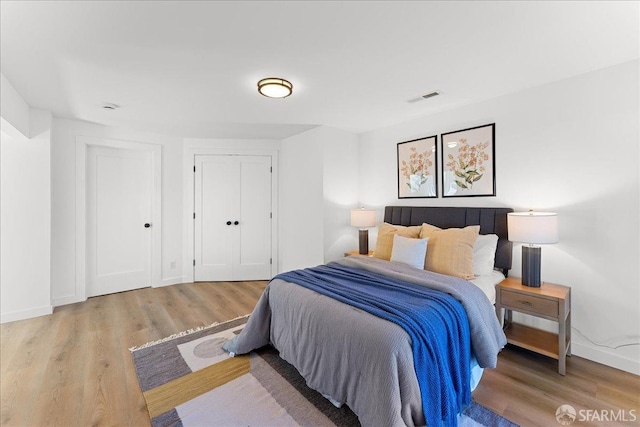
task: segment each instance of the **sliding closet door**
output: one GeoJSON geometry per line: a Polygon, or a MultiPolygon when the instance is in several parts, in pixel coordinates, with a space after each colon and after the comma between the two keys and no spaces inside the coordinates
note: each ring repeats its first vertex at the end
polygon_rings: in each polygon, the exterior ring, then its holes
{"type": "Polygon", "coordinates": [[[261,280],[271,278],[271,245],[272,231],[271,208],[272,203],[271,178],[271,156],[198,155],[195,160],[194,217],[194,240],[195,246],[194,281],[220,281],[261,280]]]}

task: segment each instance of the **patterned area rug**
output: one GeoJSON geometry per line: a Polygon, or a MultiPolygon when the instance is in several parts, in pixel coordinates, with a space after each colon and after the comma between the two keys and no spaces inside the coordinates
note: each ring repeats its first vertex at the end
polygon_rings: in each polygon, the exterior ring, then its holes
{"type": "MultiPolygon", "coordinates": [[[[245,356],[230,357],[221,347],[224,342],[242,330],[248,315],[231,321],[196,330],[188,331],[139,347],[131,349],[138,378],[148,409],[153,426],[334,426],[359,426],[358,417],[345,405],[338,409],[317,392],[308,388],[295,368],[279,357],[276,350],[268,346],[245,356]]],[[[459,425],[464,427],[479,426],[500,426],[511,427],[515,425],[484,407],[473,402],[459,418],[459,425]]]]}

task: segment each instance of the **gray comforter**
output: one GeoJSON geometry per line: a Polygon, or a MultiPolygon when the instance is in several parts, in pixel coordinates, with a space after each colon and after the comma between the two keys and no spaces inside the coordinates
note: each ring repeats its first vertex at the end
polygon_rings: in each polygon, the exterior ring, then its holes
{"type": "MultiPolygon", "coordinates": [[[[308,386],[341,403],[345,403],[357,414],[363,426],[381,426],[424,425],[421,396],[414,369],[411,339],[401,327],[363,311],[295,284],[276,279],[268,285],[243,331],[225,346],[226,350],[239,354],[244,354],[270,343],[280,352],[280,356],[294,366],[306,380],[308,386]]],[[[471,345],[480,367],[496,367],[498,353],[507,342],[491,304],[482,291],[471,283],[464,280],[416,269],[405,265],[362,256],[350,256],[336,262],[349,267],[359,268],[401,279],[449,293],[462,303],[469,318],[471,345]]]]}

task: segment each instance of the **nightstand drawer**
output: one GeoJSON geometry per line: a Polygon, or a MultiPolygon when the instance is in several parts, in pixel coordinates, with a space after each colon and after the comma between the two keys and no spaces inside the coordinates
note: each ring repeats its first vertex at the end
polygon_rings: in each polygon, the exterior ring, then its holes
{"type": "Polygon", "coordinates": [[[504,307],[518,310],[527,311],[546,316],[557,317],[559,313],[558,301],[537,297],[532,295],[528,295],[503,289],[501,293],[501,303],[504,307]]]}

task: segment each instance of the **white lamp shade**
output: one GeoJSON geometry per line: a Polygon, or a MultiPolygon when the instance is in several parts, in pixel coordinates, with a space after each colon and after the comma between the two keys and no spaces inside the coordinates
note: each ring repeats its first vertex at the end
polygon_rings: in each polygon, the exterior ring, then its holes
{"type": "Polygon", "coordinates": [[[556,213],[548,212],[536,212],[531,211],[525,212],[508,213],[507,217],[508,233],[508,239],[513,242],[518,242],[532,244],[551,244],[559,242],[558,233],[558,217],[556,213]]]}
{"type": "Polygon", "coordinates": [[[366,209],[363,208],[359,209],[355,209],[351,210],[351,225],[355,227],[365,228],[368,227],[374,227],[376,224],[376,211],[371,209],[366,209]]]}

